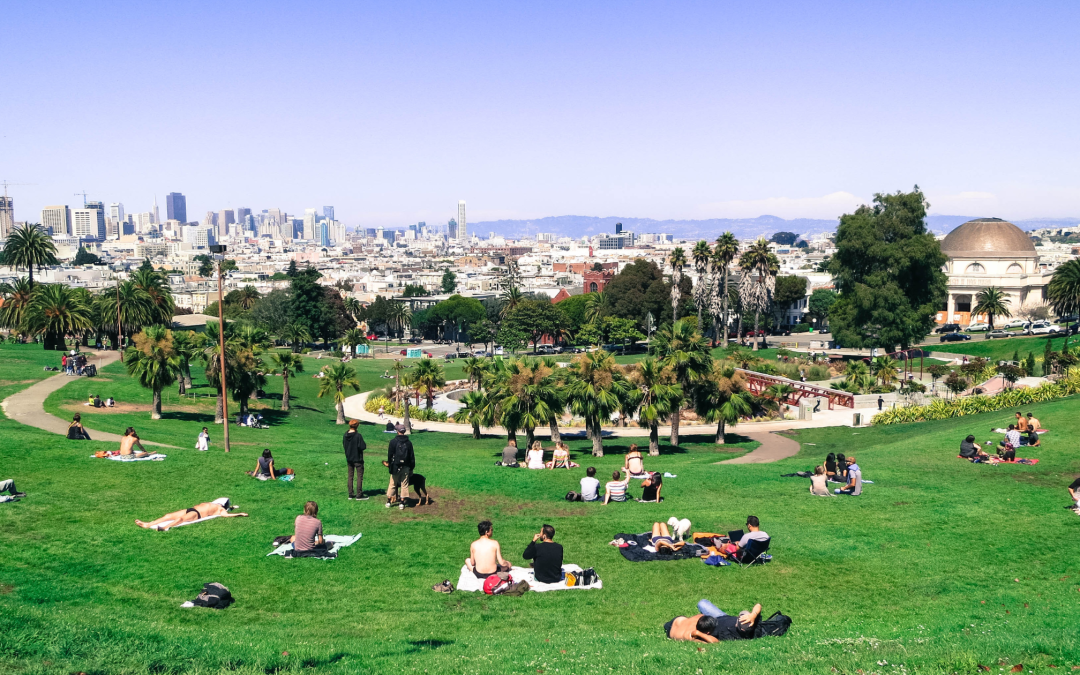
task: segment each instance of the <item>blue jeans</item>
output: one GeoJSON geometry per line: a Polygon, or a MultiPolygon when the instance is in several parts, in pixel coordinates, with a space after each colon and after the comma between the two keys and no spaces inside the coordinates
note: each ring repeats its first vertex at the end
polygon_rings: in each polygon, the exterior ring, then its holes
{"type": "Polygon", "coordinates": [[[701,614],[717,618],[719,617],[728,616],[726,613],[719,609],[710,601],[706,599],[703,599],[698,602],[697,607],[701,614]]]}

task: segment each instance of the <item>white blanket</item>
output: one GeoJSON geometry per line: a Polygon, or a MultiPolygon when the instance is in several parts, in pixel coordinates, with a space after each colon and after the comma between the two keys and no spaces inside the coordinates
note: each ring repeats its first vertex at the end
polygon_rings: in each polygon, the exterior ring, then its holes
{"type": "MultiPolygon", "coordinates": [[[[326,542],[334,544],[333,552],[337,552],[342,548],[352,545],[362,537],[362,532],[354,536],[334,535],[326,535],[324,538],[326,542]]],[[[279,546],[266,555],[270,556],[277,555],[284,556],[286,552],[294,548],[292,543],[286,543],[279,546]]],[[[322,559],[334,559],[332,558],[319,558],[322,559]]]]}
{"type": "MultiPolygon", "coordinates": [[[[163,461],[166,459],[167,455],[159,453],[155,453],[142,457],[137,457],[130,455],[109,455],[104,458],[115,461],[124,462],[151,461],[163,461]]],[[[90,458],[95,458],[95,455],[91,455],[90,458]]]]}
{"type": "MultiPolygon", "coordinates": [[[[542,592],[561,590],[573,590],[580,589],[585,590],[602,588],[602,581],[598,578],[590,586],[567,586],[565,581],[554,583],[542,583],[535,580],[534,570],[530,568],[512,567],[510,574],[515,583],[524,580],[528,582],[531,591],[542,592]]],[[[483,592],[484,580],[478,578],[463,565],[456,590],[467,592],[483,592]]],[[[562,568],[564,573],[569,572],[581,573],[582,568],[573,564],[564,564],[562,568]]]]}

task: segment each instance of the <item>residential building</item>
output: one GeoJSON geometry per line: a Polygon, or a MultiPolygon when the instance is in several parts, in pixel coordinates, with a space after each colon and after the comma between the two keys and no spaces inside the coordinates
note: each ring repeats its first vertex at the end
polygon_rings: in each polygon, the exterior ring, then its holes
{"type": "Polygon", "coordinates": [[[52,206],[47,206],[42,210],[41,219],[41,223],[44,228],[54,236],[63,236],[72,234],[72,218],[71,209],[65,205],[56,205],[52,206]]]}
{"type": "Polygon", "coordinates": [[[187,223],[186,202],[186,198],[182,193],[174,192],[166,195],[167,219],[172,220],[176,220],[182,223],[187,223]]]}

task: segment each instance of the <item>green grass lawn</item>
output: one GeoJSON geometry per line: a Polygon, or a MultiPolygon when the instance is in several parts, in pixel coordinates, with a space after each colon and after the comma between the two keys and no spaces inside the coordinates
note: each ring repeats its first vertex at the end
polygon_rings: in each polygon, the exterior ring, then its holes
{"type": "MultiPolygon", "coordinates": [[[[1047,340],[1047,336],[1039,336],[1012,338],[1003,338],[986,340],[984,333],[973,337],[971,341],[936,344],[932,343],[927,348],[935,352],[953,353],[986,358],[995,362],[1001,360],[1011,360],[1015,352],[1019,352],[1020,358],[1025,358],[1029,352],[1034,353],[1037,359],[1041,361],[1047,340]]],[[[1060,351],[1067,337],[1061,336],[1052,339],[1053,350],[1060,351]]],[[[1080,342],[1076,337],[1070,337],[1070,347],[1080,342]]]]}
{"type": "MultiPolygon", "coordinates": [[[[152,422],[145,410],[103,413],[83,408],[89,427],[112,431],[134,424],[144,438],[178,445],[165,462],[122,464],[87,457],[113,444],[73,442],[0,418],[2,478],[13,477],[30,498],[0,509],[0,673],[280,673],[312,670],[334,673],[428,672],[433,673],[975,673],[978,665],[1061,673],[1080,663],[1080,597],[1074,553],[1080,543],[1080,518],[1065,509],[1065,487],[1080,470],[1070,439],[1080,432],[1076,398],[1031,407],[1048,429],[1035,466],[975,466],[954,458],[961,437],[1007,422],[1013,411],[925,424],[802,431],[800,455],[772,465],[722,465],[715,462],[745,452],[750,443],[717,447],[698,437],[645,464],[678,475],[664,482],[664,504],[570,505],[561,497],[576,486],[584,470],[537,472],[494,467],[503,439],[432,433],[416,434],[417,471],[426,476],[436,505],[402,511],[383,509],[385,434],[366,424],[369,502],[346,501],[344,460],[330,400],[316,398],[317,382],[308,375],[293,382],[297,408],[267,430],[235,429],[233,453],[223,454],[209,401],[178,410],[174,393],[163,420],[152,422]],[[596,567],[605,589],[504,597],[432,593],[430,585],[456,576],[481,518],[491,518],[505,555],[515,562],[542,522],[552,523],[570,562],[596,567]],[[673,515],[692,519],[695,531],[738,528],[752,512],[773,537],[773,563],[758,568],[710,568],[695,560],[633,564],[606,543],[619,531],[643,531],[673,515]],[[731,612],[759,602],[794,617],[792,632],[782,638],[699,647],[665,639],[660,625],[677,614],[690,614],[703,596],[731,612]],[[317,500],[327,533],[365,535],[335,561],[268,559],[272,537],[291,533],[293,519],[307,499],[317,500]],[[862,498],[812,498],[805,480],[779,474],[808,469],[832,450],[857,454],[869,484],[862,498]],[[138,529],[133,522],[227,494],[251,515],[159,533],[138,529]],[[293,483],[260,483],[244,475],[263,446],[298,473],[293,483]],[[227,584],[239,601],[224,612],[178,608],[210,580],[227,584]],[[199,427],[211,426],[211,453],[192,450],[199,427]]],[[[49,400],[48,408],[65,413],[90,390],[144,407],[150,395],[128,381],[118,363],[96,380],[75,380],[49,400]]],[[[574,460],[607,472],[618,466],[630,439],[607,440],[608,457],[593,459],[582,441],[571,441],[574,460]]],[[[0,349],[0,380],[22,380],[36,355],[0,349]]],[[[357,362],[365,388],[379,386],[382,362],[357,362]]],[[[271,377],[270,397],[280,392],[280,379],[271,377]]]]}

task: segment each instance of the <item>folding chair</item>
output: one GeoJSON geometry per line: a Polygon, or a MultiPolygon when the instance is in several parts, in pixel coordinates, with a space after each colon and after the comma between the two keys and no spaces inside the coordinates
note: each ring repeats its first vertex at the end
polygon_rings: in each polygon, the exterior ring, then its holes
{"type": "Polygon", "coordinates": [[[740,556],[735,557],[735,561],[743,568],[757,564],[762,564],[771,561],[772,557],[767,554],[771,543],[771,538],[761,541],[751,540],[740,556]]]}

